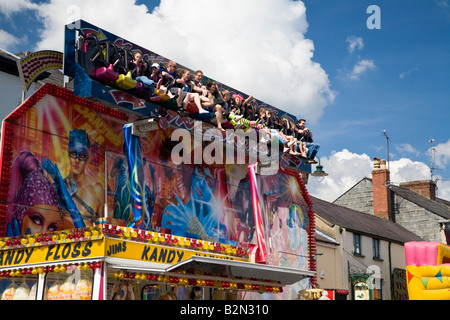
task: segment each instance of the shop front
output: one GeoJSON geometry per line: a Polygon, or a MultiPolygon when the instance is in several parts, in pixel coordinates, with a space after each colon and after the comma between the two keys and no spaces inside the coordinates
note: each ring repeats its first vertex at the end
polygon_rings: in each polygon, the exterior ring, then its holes
{"type": "Polygon", "coordinates": [[[104,238],[98,229],[79,230],[69,233],[61,232],[50,234],[43,234],[9,238],[0,239],[0,288],[2,300],[88,300],[100,296],[100,281],[104,257],[104,238]]]}
{"type": "Polygon", "coordinates": [[[169,299],[196,300],[239,300],[243,292],[272,293],[279,293],[283,291],[283,287],[313,275],[311,271],[249,263],[248,253],[235,247],[174,236],[169,239],[163,234],[151,232],[142,232],[136,229],[104,225],[82,230],[8,238],[3,238],[0,244],[0,287],[2,300],[146,300],[169,299]]]}

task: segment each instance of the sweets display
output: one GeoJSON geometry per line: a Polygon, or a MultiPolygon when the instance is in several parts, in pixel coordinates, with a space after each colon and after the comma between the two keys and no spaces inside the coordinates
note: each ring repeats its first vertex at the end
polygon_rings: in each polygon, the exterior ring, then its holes
{"type": "Polygon", "coordinates": [[[47,300],[91,300],[92,282],[88,279],[86,274],[82,273],[81,277],[69,277],[63,282],[60,280],[55,281],[49,288],[47,292],[47,300]]]}
{"type": "Polygon", "coordinates": [[[25,282],[26,281],[22,281],[22,282],[18,288],[16,290],[14,295],[13,300],[29,300],[30,290],[28,286],[25,282]]]}
{"type": "Polygon", "coordinates": [[[32,286],[31,291],[24,278],[23,280],[19,285],[15,282],[13,281],[6,289],[2,294],[1,296],[1,300],[35,300],[36,296],[36,289],[37,285],[36,283],[32,286]]]}
{"type": "Polygon", "coordinates": [[[16,289],[16,285],[13,283],[3,292],[1,300],[13,300],[14,298],[15,293],[16,289]]]}

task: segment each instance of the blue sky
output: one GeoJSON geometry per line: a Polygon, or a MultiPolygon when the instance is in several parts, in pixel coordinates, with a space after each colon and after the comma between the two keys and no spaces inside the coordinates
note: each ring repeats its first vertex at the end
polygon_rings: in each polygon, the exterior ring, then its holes
{"type": "Polygon", "coordinates": [[[439,7],[434,1],[354,1],[350,0],[342,1],[312,1],[306,0],[309,28],[307,36],[314,40],[315,48],[315,58],[327,72],[332,84],[332,89],[338,92],[335,103],[329,107],[320,122],[316,127],[317,136],[323,136],[322,141],[329,141],[325,145],[338,150],[345,147],[355,152],[363,152],[386,157],[386,150],[377,150],[387,143],[381,130],[386,130],[391,140],[391,152],[395,159],[404,154],[396,151],[395,145],[408,144],[424,155],[429,147],[429,140],[433,137],[437,143],[448,141],[447,119],[450,97],[450,35],[450,8],[439,7]],[[372,60],[375,66],[374,70],[369,70],[356,81],[346,78],[346,74],[361,59],[372,60]],[[368,30],[366,20],[371,16],[365,12],[368,5],[375,3],[380,7],[381,17],[381,29],[368,30]],[[350,53],[345,40],[350,36],[361,38],[365,46],[350,53]]]}
{"type": "MultiPolygon", "coordinates": [[[[309,29],[306,36],[314,40],[315,48],[315,60],[319,62],[329,75],[333,90],[338,92],[334,103],[327,108],[323,117],[314,127],[316,135],[322,146],[321,152],[326,155],[345,148],[356,154],[364,153],[372,157],[387,158],[387,141],[383,133],[385,129],[390,139],[389,148],[391,161],[396,161],[404,157],[430,165],[429,140],[434,139],[434,146],[448,142],[450,131],[448,127],[450,100],[450,6],[445,1],[359,1],[355,0],[337,1],[321,1],[305,0],[309,29]],[[381,16],[381,29],[368,29],[365,22],[371,15],[366,13],[366,8],[372,4],[379,5],[381,16]],[[356,63],[362,60],[372,61],[375,68],[366,70],[356,81],[346,77],[356,63]],[[349,36],[361,38],[363,45],[349,52],[346,40],[349,36]]],[[[442,145],[436,149],[435,174],[440,176],[440,183],[447,182],[450,177],[450,171],[446,169],[443,153],[447,152],[442,145]]]]}
{"type": "Polygon", "coordinates": [[[78,6],[81,18],[195,69],[202,68],[207,75],[279,107],[296,108],[297,115],[306,117],[317,142],[322,146],[319,155],[324,168],[330,175],[321,184],[311,181],[308,188],[313,195],[332,200],[365,176],[370,176],[372,157],[387,158],[386,138],[382,133],[385,129],[390,139],[391,179],[394,183],[429,178],[430,154],[430,139],[435,139],[436,155],[435,162],[440,196],[450,200],[450,171],[445,168],[450,159],[450,138],[448,126],[450,99],[450,0],[303,0],[306,11],[302,11],[302,1],[274,0],[215,1],[195,0],[173,1],[123,0],[112,3],[104,0],[94,2],[62,0],[40,1],[23,0],[15,2],[0,0],[0,47],[13,53],[28,50],[63,48],[60,33],[73,12],[66,8],[78,6]],[[366,12],[371,4],[380,8],[380,29],[368,29],[366,22],[372,15],[366,12]],[[145,38],[139,37],[139,33],[126,27],[130,20],[147,31],[145,38]],[[280,74],[274,77],[266,61],[271,61],[280,74]],[[279,88],[280,84],[295,84],[300,90],[279,88]],[[100,15],[106,4],[109,16],[100,15]],[[284,69],[286,60],[293,69],[284,69]],[[183,51],[175,45],[183,42],[183,51]],[[265,72],[260,77],[260,70],[267,68],[265,72]],[[232,65],[238,65],[239,74],[232,65]],[[295,92],[295,98],[286,96],[295,92]],[[216,40],[223,36],[223,43],[216,40]]]}

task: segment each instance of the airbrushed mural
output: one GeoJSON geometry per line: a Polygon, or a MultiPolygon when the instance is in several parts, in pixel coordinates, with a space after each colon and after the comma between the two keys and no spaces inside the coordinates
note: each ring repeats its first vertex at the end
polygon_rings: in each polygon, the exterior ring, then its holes
{"type": "Polygon", "coordinates": [[[105,115],[100,116],[99,112],[85,105],[74,103],[62,97],[46,94],[40,99],[32,99],[25,103],[27,111],[23,114],[24,106],[20,107],[4,121],[3,125],[13,137],[12,146],[3,146],[3,163],[5,166],[5,149],[11,148],[11,180],[8,199],[7,220],[7,235],[11,236],[47,232],[92,226],[96,219],[104,215],[105,205],[105,148],[113,150],[121,150],[123,120],[105,115]],[[21,116],[17,117],[17,112],[21,112],[21,116]]]}
{"type": "MultiPolygon", "coordinates": [[[[45,94],[41,98],[28,101],[27,111],[19,116],[13,114],[3,122],[4,128],[13,137],[13,141],[8,147],[4,146],[3,162],[8,149],[11,163],[10,177],[11,181],[8,197],[6,222],[7,236],[14,236],[93,226],[97,221],[106,219],[112,224],[234,245],[251,248],[258,244],[259,248],[264,248],[263,257],[268,264],[308,269],[308,236],[310,229],[308,209],[296,177],[279,171],[272,175],[256,175],[252,178],[247,164],[212,163],[206,160],[187,163],[175,163],[172,158],[174,147],[183,142],[171,140],[172,134],[177,127],[170,124],[170,115],[159,118],[157,129],[146,132],[146,136],[138,138],[132,135],[127,124],[137,120],[130,115],[104,107],[76,97],[66,98],[61,94],[45,94]]],[[[194,143],[188,141],[183,151],[193,159],[195,152],[194,143]]],[[[205,150],[204,144],[195,147],[205,150]]]]}

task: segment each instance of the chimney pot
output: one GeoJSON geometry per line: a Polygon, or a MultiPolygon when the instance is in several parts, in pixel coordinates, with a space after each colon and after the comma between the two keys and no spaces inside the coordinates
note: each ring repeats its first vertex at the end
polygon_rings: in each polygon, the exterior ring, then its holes
{"type": "Polygon", "coordinates": [[[376,157],[374,159],[374,169],[380,169],[380,159],[376,157]]]}
{"type": "Polygon", "coordinates": [[[372,171],[373,205],[373,214],[378,217],[389,220],[392,219],[391,214],[391,191],[387,185],[390,180],[390,173],[386,166],[386,160],[379,160],[379,158],[374,158],[374,170],[372,171]]]}

